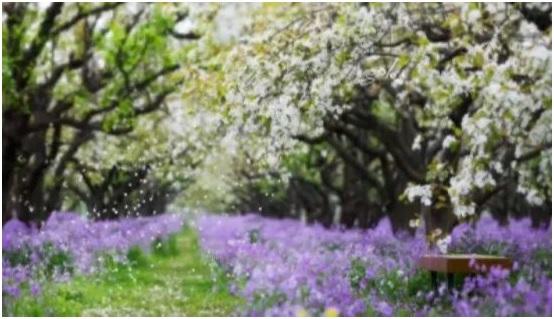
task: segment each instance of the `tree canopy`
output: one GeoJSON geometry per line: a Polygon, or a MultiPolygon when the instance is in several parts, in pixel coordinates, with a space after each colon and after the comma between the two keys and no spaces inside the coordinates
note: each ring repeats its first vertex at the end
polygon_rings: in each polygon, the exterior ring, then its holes
{"type": "MultiPolygon", "coordinates": [[[[540,206],[551,207],[551,58],[551,5],[517,4],[335,4],[280,6],[270,9],[272,20],[258,14],[249,28],[252,35],[234,49],[229,62],[229,112],[236,123],[235,132],[263,135],[265,150],[258,155],[266,158],[269,165],[290,171],[289,154],[297,152],[308,158],[317,156],[321,165],[315,174],[298,171],[292,173],[305,177],[316,175],[320,185],[325,179],[325,167],[338,160],[355,173],[341,172],[345,189],[360,181],[366,185],[359,195],[393,210],[398,201],[420,201],[424,208],[450,211],[460,220],[483,210],[541,210],[540,206]],[[512,197],[518,198],[513,202],[494,199],[512,197]]],[[[335,185],[326,185],[328,193],[334,191],[335,185]]],[[[313,168],[313,161],[303,163],[313,168]]]]}
{"type": "Polygon", "coordinates": [[[52,210],[82,206],[100,219],[129,214],[152,214],[168,208],[168,204],[206,209],[252,211],[275,216],[293,216],[330,225],[369,227],[387,215],[399,229],[424,220],[432,238],[446,233],[458,222],[488,211],[498,218],[532,215],[537,223],[551,215],[551,4],[286,4],[240,5],[126,4],[96,4],[3,4],[3,90],[4,210],[25,220],[44,218],[52,210]],[[238,15],[242,18],[231,27],[229,17],[238,15]]]}
{"type": "MultiPolygon", "coordinates": [[[[145,165],[158,160],[143,150],[153,147],[172,134],[162,128],[163,118],[155,113],[170,112],[168,101],[179,94],[185,77],[182,71],[187,64],[186,59],[199,35],[191,30],[180,30],[189,17],[189,10],[182,5],[164,4],[129,4],[113,3],[91,4],[41,4],[3,3],[3,94],[4,98],[3,113],[3,208],[5,221],[12,213],[25,220],[45,218],[52,210],[61,208],[62,193],[76,188],[67,183],[73,171],[83,173],[82,178],[91,187],[84,170],[93,173],[102,169],[109,161],[105,153],[114,155],[125,154],[125,161],[141,160],[145,165]],[[129,143],[130,138],[139,139],[142,147],[129,143]]],[[[169,149],[156,153],[165,160],[169,149]]],[[[172,147],[176,153],[185,152],[181,147],[172,147]]],[[[103,188],[110,187],[111,180],[106,179],[103,188]]]]}

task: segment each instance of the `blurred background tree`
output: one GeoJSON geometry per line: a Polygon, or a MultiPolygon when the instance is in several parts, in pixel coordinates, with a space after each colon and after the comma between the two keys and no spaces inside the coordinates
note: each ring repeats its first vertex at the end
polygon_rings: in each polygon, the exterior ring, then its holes
{"type": "MultiPolygon", "coordinates": [[[[96,196],[111,200],[122,190],[118,185],[124,182],[121,166],[103,170],[99,162],[89,165],[78,156],[81,150],[101,141],[99,148],[109,148],[110,137],[118,137],[112,141],[127,141],[117,146],[116,152],[126,152],[131,138],[140,138],[136,129],[142,117],[148,117],[149,127],[156,131],[160,116],[149,116],[167,109],[167,101],[181,88],[184,78],[180,71],[187,62],[186,56],[200,35],[185,27],[190,13],[185,6],[169,4],[76,3],[72,4],[6,3],[3,8],[3,223],[13,215],[25,221],[44,220],[53,210],[60,209],[66,192],[78,189],[68,184],[68,178],[78,171],[86,182],[90,179],[87,174],[96,174],[102,182],[97,185],[91,179],[87,196],[83,187],[76,192],[88,200],[88,208],[98,206],[96,196]]],[[[132,163],[129,173],[147,164],[156,165],[148,159],[143,159],[143,163],[136,163],[132,157],[126,164],[132,163]]],[[[89,161],[103,161],[104,157],[90,157],[89,161]]],[[[117,200],[111,205],[119,205],[117,200]]],[[[153,144],[142,144],[147,147],[153,144]]]]}

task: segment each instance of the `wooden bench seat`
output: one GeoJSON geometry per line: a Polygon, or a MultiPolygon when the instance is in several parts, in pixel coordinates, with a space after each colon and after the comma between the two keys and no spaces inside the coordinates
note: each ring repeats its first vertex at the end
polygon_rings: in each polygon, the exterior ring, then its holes
{"type": "Polygon", "coordinates": [[[475,274],[489,271],[493,267],[498,267],[509,270],[512,269],[513,263],[510,258],[499,256],[472,254],[447,254],[443,255],[425,255],[421,257],[418,264],[420,268],[430,271],[431,275],[432,284],[435,289],[438,287],[438,273],[442,273],[446,274],[447,280],[447,285],[448,289],[453,288],[454,274],[475,274]]]}

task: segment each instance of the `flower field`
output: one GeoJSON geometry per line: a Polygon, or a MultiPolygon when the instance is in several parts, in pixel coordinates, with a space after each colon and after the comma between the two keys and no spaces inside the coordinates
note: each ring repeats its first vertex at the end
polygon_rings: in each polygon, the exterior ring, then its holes
{"type": "MultiPolygon", "coordinates": [[[[372,230],[345,230],[337,228],[325,228],[319,224],[307,225],[291,219],[272,219],[254,215],[203,215],[189,221],[189,233],[198,232],[199,248],[188,247],[187,253],[179,259],[172,257],[162,264],[152,263],[144,269],[143,260],[149,253],[180,250],[184,243],[175,239],[182,231],[185,222],[182,216],[169,214],[156,216],[95,222],[73,213],[53,213],[39,231],[14,219],[5,225],[3,236],[3,309],[5,313],[18,314],[12,307],[30,296],[47,303],[53,291],[59,295],[61,290],[44,290],[64,283],[90,294],[86,278],[105,286],[108,306],[105,310],[83,308],[84,313],[92,314],[117,315],[137,313],[150,316],[154,310],[149,306],[131,305],[121,309],[111,301],[114,288],[122,300],[143,300],[146,291],[156,291],[157,304],[161,306],[158,315],[181,315],[189,313],[194,295],[204,301],[192,314],[207,315],[223,311],[210,300],[217,298],[226,314],[236,314],[260,316],[398,316],[415,314],[421,316],[548,316],[552,315],[551,302],[551,227],[533,228],[529,219],[513,220],[502,226],[486,215],[472,224],[459,224],[451,234],[449,252],[504,255],[514,259],[514,269],[510,272],[496,268],[485,275],[464,278],[460,276],[455,278],[455,289],[449,293],[443,282],[437,291],[433,291],[429,273],[417,268],[417,259],[428,251],[423,229],[417,228],[413,234],[393,232],[389,220],[385,218],[372,230]],[[221,267],[226,276],[210,275],[213,287],[200,294],[194,283],[199,273],[197,268],[221,267]],[[114,269],[113,264],[122,266],[124,277],[133,278],[134,286],[130,286],[124,281],[101,281],[99,276],[114,269]],[[196,264],[200,259],[213,260],[218,265],[196,264]],[[181,277],[193,280],[182,287],[178,284],[181,277]],[[171,274],[156,277],[167,266],[171,274]],[[148,282],[165,282],[146,289],[148,282]],[[141,292],[132,295],[131,289],[141,292]]],[[[39,303],[35,307],[45,307],[39,303]]]]}
{"type": "Polygon", "coordinates": [[[149,252],[152,249],[166,248],[169,237],[182,229],[183,219],[177,215],[162,215],[154,217],[128,218],[111,221],[93,222],[73,213],[57,213],[52,214],[40,230],[32,228],[17,220],[10,221],[3,227],[3,246],[2,291],[4,299],[3,309],[13,300],[18,298],[23,290],[28,290],[34,295],[40,295],[42,283],[68,281],[72,275],[83,274],[91,274],[103,271],[108,262],[131,263],[138,250],[149,252]]]}
{"type": "Polygon", "coordinates": [[[228,269],[235,279],[232,289],[248,301],[244,314],[261,316],[296,315],[326,315],[339,314],[344,316],[377,315],[387,316],[396,315],[497,316],[527,315],[534,316],[551,316],[551,227],[544,229],[532,229],[529,219],[513,220],[505,227],[500,226],[491,218],[483,217],[472,226],[463,223],[453,230],[451,248],[453,252],[502,254],[512,257],[516,263],[512,273],[498,269],[490,272],[487,276],[478,276],[470,279],[456,278],[458,288],[450,296],[443,285],[435,295],[431,288],[429,275],[416,267],[416,259],[426,251],[425,239],[419,230],[415,235],[394,235],[386,218],[374,229],[366,231],[351,231],[329,230],[317,225],[306,226],[294,220],[274,220],[252,215],[238,216],[203,216],[198,222],[202,247],[228,269]]]}

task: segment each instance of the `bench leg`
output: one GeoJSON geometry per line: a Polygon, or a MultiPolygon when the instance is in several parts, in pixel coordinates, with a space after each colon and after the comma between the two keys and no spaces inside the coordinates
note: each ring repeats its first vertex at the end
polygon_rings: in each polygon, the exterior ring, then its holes
{"type": "Polygon", "coordinates": [[[454,289],[454,274],[452,273],[448,273],[446,274],[447,278],[447,287],[450,292],[454,289]]]}
{"type": "Polygon", "coordinates": [[[433,290],[436,291],[438,290],[438,273],[434,271],[431,271],[430,273],[431,277],[431,281],[433,290]]]}

